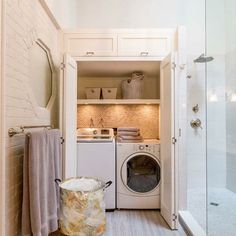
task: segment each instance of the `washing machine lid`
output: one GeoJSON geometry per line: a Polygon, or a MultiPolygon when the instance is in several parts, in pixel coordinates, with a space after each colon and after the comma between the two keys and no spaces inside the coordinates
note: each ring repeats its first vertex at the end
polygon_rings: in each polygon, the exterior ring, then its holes
{"type": "Polygon", "coordinates": [[[77,142],[112,142],[114,139],[114,130],[111,128],[80,128],[78,129],[77,130],[77,142]]]}
{"type": "Polygon", "coordinates": [[[145,194],[153,191],[159,186],[161,179],[161,169],[160,165],[158,161],[155,157],[150,154],[142,152],[139,153],[136,153],[127,158],[125,162],[123,163],[121,171],[121,178],[124,185],[132,192],[141,194],[145,194]]]}

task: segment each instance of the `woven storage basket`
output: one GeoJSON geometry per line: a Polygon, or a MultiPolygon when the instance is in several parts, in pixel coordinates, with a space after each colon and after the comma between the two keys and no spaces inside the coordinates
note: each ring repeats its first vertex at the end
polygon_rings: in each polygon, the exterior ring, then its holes
{"type": "Polygon", "coordinates": [[[122,89],[122,93],[123,99],[142,99],[143,97],[144,78],[144,76],[142,73],[138,72],[134,72],[133,74],[132,72],[132,77],[131,79],[123,80],[121,85],[122,89]]]}

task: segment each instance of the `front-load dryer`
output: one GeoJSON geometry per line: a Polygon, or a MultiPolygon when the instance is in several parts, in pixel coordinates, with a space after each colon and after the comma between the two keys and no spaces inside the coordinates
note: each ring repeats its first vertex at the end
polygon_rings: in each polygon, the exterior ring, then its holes
{"type": "Polygon", "coordinates": [[[160,209],[160,188],[161,176],[160,153],[160,142],[157,140],[145,140],[140,143],[123,143],[117,142],[117,209],[160,209]]]}

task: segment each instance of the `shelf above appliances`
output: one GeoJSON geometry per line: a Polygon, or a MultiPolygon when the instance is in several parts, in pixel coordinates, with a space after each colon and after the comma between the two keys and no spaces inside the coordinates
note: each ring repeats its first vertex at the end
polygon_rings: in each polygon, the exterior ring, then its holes
{"type": "Polygon", "coordinates": [[[136,104],[160,104],[160,99],[78,99],[77,102],[78,105],[97,104],[97,105],[108,104],[131,104],[129,105],[136,104]]]}

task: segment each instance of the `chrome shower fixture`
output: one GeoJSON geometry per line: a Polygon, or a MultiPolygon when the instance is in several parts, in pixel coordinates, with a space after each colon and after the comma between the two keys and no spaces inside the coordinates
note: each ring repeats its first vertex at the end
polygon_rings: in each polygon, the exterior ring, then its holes
{"type": "Polygon", "coordinates": [[[201,54],[198,58],[194,60],[194,63],[206,63],[214,60],[214,58],[210,56],[208,57],[204,55],[206,54],[201,54]]]}

